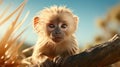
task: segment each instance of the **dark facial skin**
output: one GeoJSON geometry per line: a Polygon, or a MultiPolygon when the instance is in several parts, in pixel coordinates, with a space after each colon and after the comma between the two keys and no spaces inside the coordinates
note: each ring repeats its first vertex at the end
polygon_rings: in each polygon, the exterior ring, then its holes
{"type": "Polygon", "coordinates": [[[49,35],[51,39],[55,42],[59,42],[63,40],[64,40],[65,35],[65,31],[67,28],[67,24],[66,23],[62,21],[57,18],[58,19],[55,19],[49,22],[51,22],[51,23],[47,25],[49,26],[47,26],[50,33],[49,35]]]}
{"type": "Polygon", "coordinates": [[[63,39],[65,38],[62,38],[66,35],[64,33],[58,26],[51,32],[51,36],[50,34],[52,40],[56,42],[58,42],[62,40],[63,39]]]}

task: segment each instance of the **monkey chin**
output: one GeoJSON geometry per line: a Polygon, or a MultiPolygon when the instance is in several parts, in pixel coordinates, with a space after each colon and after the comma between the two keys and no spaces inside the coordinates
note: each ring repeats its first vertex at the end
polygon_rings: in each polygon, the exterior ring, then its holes
{"type": "Polygon", "coordinates": [[[63,41],[65,39],[60,37],[56,37],[52,39],[55,43],[59,43],[63,41]]]}

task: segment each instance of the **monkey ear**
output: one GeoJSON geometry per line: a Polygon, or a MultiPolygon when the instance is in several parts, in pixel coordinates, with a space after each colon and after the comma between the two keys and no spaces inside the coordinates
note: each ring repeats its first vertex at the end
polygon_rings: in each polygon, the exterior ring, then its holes
{"type": "Polygon", "coordinates": [[[74,16],[74,20],[77,24],[79,20],[78,16],[74,16]]]}
{"type": "Polygon", "coordinates": [[[37,23],[38,25],[39,19],[40,21],[39,17],[34,17],[33,20],[34,28],[36,25],[37,23]]]}

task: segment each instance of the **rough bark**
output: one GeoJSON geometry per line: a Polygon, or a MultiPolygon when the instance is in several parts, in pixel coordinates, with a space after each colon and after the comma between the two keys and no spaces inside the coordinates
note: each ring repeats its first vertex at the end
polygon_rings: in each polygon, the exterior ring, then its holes
{"type": "Polygon", "coordinates": [[[98,45],[86,50],[83,52],[82,52],[79,54],[72,56],[69,57],[63,61],[60,65],[62,65],[59,67],[102,67],[107,66],[116,62],[120,60],[120,35],[115,35],[113,38],[106,42],[101,44],[98,44],[98,45]]]}

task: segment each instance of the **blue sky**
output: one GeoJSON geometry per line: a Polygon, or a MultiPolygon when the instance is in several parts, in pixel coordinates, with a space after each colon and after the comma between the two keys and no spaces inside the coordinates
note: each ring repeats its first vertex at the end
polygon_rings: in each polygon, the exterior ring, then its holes
{"type": "MultiPolygon", "coordinates": [[[[23,15],[28,11],[30,11],[30,13],[28,17],[26,22],[25,22],[24,26],[26,26],[26,24],[32,23],[32,19],[35,14],[39,11],[45,7],[48,7],[54,5],[64,5],[73,10],[73,13],[77,15],[79,18],[80,19],[77,31],[76,32],[76,36],[80,46],[82,46],[87,43],[91,42],[93,40],[94,36],[100,33],[99,29],[95,26],[96,19],[100,17],[102,18],[109,10],[110,8],[117,4],[120,4],[120,0],[28,0],[27,4],[26,5],[24,10],[23,15]]],[[[35,44],[36,40],[37,40],[37,36],[33,30],[32,25],[31,25],[29,29],[25,32],[24,36],[27,36],[27,40],[26,41],[30,43],[35,44]]],[[[7,6],[7,4],[12,3],[12,5],[11,9],[15,9],[23,0],[4,0],[3,6],[4,6],[3,8],[7,6]]]]}

